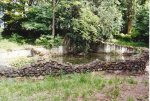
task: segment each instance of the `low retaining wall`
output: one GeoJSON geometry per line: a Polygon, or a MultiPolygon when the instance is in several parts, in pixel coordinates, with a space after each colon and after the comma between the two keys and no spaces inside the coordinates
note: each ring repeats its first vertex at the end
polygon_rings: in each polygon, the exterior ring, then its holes
{"type": "Polygon", "coordinates": [[[96,60],[90,63],[81,65],[71,65],[61,64],[55,61],[38,61],[37,63],[33,64],[30,65],[32,66],[21,68],[23,69],[16,69],[18,70],[12,69],[0,71],[0,76],[13,77],[37,76],[46,75],[51,75],[55,76],[65,74],[77,73],[81,73],[97,71],[114,70],[120,70],[125,71],[127,70],[133,72],[131,71],[136,71],[136,72],[140,71],[142,72],[144,71],[146,67],[146,63],[147,63],[149,59],[149,52],[144,50],[140,55],[140,57],[133,60],[128,60],[121,62],[105,62],[98,60],[96,60]]]}
{"type": "Polygon", "coordinates": [[[48,49],[41,47],[39,47],[35,48],[37,47],[31,48],[31,52],[32,56],[37,55],[42,55],[40,56],[46,55],[57,56],[61,56],[65,54],[67,54],[66,48],[63,46],[59,46],[59,47],[48,49]]]}
{"type": "Polygon", "coordinates": [[[132,47],[123,46],[114,44],[112,43],[101,42],[97,45],[96,45],[94,49],[96,53],[97,52],[108,53],[114,52],[120,54],[132,54],[136,52],[136,49],[132,47]]]}

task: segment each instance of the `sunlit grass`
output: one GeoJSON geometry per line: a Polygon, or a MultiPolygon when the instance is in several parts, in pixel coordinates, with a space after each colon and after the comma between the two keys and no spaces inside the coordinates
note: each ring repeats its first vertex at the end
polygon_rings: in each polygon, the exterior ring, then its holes
{"type": "Polygon", "coordinates": [[[143,42],[139,42],[127,41],[114,39],[113,38],[112,42],[119,45],[127,46],[140,47],[148,47],[148,44],[147,44],[143,42]]]}
{"type": "Polygon", "coordinates": [[[31,47],[33,47],[33,45],[25,44],[20,44],[16,42],[9,41],[8,39],[0,39],[0,49],[6,50],[10,50],[21,49],[27,49],[31,47]]]}
{"type": "Polygon", "coordinates": [[[6,39],[2,39],[1,41],[0,39],[0,49],[7,49],[5,50],[14,49],[20,47],[20,45],[14,42],[11,42],[6,39]]]}
{"type": "Polygon", "coordinates": [[[10,65],[16,68],[19,68],[29,65],[34,62],[39,58],[35,56],[36,57],[18,57],[10,60],[9,63],[10,65]]]}
{"type": "MultiPolygon", "coordinates": [[[[121,96],[120,95],[120,90],[122,86],[122,84],[133,84],[133,78],[129,77],[119,77],[114,75],[110,77],[106,77],[101,73],[87,73],[83,74],[74,74],[58,76],[58,77],[47,76],[39,78],[1,78],[0,81],[0,100],[5,101],[53,101],[68,101],[66,100],[77,101],[79,97],[83,99],[83,101],[96,101],[95,94],[100,93],[104,94],[109,97],[112,101],[116,101],[117,97],[121,96]]],[[[129,98],[129,101],[133,99],[129,98]]]]}
{"type": "MultiPolygon", "coordinates": [[[[86,73],[88,74],[76,74],[66,75],[58,77],[54,77],[46,76],[44,80],[39,80],[25,79],[20,81],[16,78],[17,79],[5,79],[1,80],[0,85],[0,99],[4,100],[3,101],[15,100],[28,101],[26,100],[36,99],[33,101],[45,101],[40,99],[50,99],[50,101],[66,101],[67,99],[71,99],[76,101],[78,97],[82,97],[85,100],[89,98],[89,96],[91,96],[96,92],[100,91],[107,85],[109,80],[105,79],[103,76],[99,75],[94,75],[94,76],[90,73],[86,73]],[[35,96],[36,95],[38,96],[35,96]]],[[[116,96],[115,91],[114,92],[114,96],[116,96]]],[[[112,78],[112,82],[115,83],[116,81],[114,82],[112,78]]]]}

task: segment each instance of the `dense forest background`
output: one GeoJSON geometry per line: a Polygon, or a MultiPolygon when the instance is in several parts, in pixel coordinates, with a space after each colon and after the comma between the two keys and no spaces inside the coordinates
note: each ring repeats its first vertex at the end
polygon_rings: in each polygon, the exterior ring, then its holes
{"type": "Polygon", "coordinates": [[[5,26],[1,35],[6,38],[10,38],[15,41],[22,43],[42,44],[46,46],[47,48],[55,46],[62,44],[62,41],[75,52],[82,52],[82,51],[86,52],[90,50],[90,46],[101,41],[111,41],[115,39],[125,42],[140,42],[148,44],[149,38],[149,15],[148,4],[149,4],[148,0],[0,0],[0,10],[5,14],[1,18],[4,22],[5,26]]]}

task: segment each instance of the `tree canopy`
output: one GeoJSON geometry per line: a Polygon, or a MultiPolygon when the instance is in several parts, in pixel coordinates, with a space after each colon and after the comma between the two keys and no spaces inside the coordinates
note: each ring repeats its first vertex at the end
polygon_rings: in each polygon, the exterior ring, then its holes
{"type": "MultiPolygon", "coordinates": [[[[56,36],[59,35],[67,39],[68,46],[69,44],[73,44],[74,48],[72,48],[77,50],[82,51],[81,47],[85,46],[89,48],[91,43],[95,43],[100,40],[105,41],[111,39],[115,35],[121,33],[138,33],[136,37],[139,41],[139,37],[142,41],[146,41],[142,39],[144,36],[148,37],[148,7],[145,5],[148,5],[148,0],[4,0],[0,1],[1,11],[5,14],[1,19],[5,22],[5,26],[3,34],[4,36],[11,35],[14,33],[16,33],[25,37],[32,38],[37,38],[43,35],[52,35],[56,36]]],[[[83,48],[83,50],[88,50],[87,48],[83,48]]]]}

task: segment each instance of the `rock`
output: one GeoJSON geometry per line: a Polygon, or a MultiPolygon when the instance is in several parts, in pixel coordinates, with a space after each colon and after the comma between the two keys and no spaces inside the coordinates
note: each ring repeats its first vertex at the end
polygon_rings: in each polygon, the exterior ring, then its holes
{"type": "Polygon", "coordinates": [[[81,73],[97,71],[105,71],[103,70],[114,72],[118,74],[121,71],[126,71],[131,73],[142,72],[145,70],[147,62],[148,62],[149,58],[149,53],[144,51],[140,54],[140,57],[133,60],[130,60],[118,62],[104,62],[97,59],[89,63],[80,65],[65,64],[61,64],[55,61],[51,61],[41,60],[36,62],[38,63],[34,63],[30,66],[19,69],[16,69],[16,70],[12,68],[1,70],[0,71],[0,76],[11,77],[37,77],[47,75],[51,75],[56,76],[73,73],[81,73]]]}

